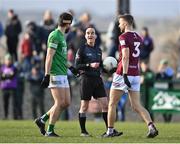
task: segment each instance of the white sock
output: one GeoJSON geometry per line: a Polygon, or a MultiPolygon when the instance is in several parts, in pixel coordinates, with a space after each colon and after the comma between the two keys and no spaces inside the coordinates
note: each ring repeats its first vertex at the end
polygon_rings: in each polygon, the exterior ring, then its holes
{"type": "Polygon", "coordinates": [[[149,130],[154,129],[154,125],[152,124],[151,123],[148,127],[149,130]]]}
{"type": "Polygon", "coordinates": [[[106,133],[108,134],[108,135],[113,133],[114,129],[113,127],[109,128],[108,129],[106,133]]]}

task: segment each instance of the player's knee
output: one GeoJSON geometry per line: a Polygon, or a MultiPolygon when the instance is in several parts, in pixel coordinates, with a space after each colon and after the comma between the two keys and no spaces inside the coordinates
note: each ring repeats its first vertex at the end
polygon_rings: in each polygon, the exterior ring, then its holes
{"type": "Polygon", "coordinates": [[[109,108],[116,107],[116,105],[117,103],[113,101],[110,101],[108,105],[109,108]]]}
{"type": "Polygon", "coordinates": [[[65,102],[63,106],[65,108],[69,107],[70,106],[70,102],[65,102]]]}
{"type": "Polygon", "coordinates": [[[60,107],[61,107],[61,110],[66,109],[69,105],[70,104],[63,102],[65,103],[62,103],[60,107]]]}

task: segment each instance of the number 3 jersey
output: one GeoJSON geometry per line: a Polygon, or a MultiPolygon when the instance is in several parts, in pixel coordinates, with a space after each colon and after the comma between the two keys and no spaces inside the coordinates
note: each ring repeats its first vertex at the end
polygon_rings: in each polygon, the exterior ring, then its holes
{"type": "Polygon", "coordinates": [[[123,73],[122,58],[122,49],[129,48],[129,62],[128,73],[126,73],[130,76],[138,76],[140,72],[139,63],[140,49],[142,46],[142,40],[140,36],[135,32],[131,31],[132,32],[126,32],[120,35],[119,38],[119,60],[118,67],[116,73],[120,75],[124,74],[123,73]]]}

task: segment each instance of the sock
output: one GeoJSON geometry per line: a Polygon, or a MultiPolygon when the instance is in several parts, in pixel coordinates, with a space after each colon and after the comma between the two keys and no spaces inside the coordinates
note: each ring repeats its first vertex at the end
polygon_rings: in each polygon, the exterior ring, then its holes
{"type": "Polygon", "coordinates": [[[44,123],[49,119],[49,115],[46,114],[48,113],[44,114],[45,115],[41,116],[41,122],[44,123]]]}
{"type": "Polygon", "coordinates": [[[106,126],[106,130],[108,128],[107,115],[109,114],[106,112],[102,112],[102,115],[106,126]]]}
{"type": "Polygon", "coordinates": [[[154,124],[152,123],[154,122],[149,122],[148,125],[148,129],[150,130],[155,128],[154,124]]]}
{"type": "Polygon", "coordinates": [[[47,130],[47,132],[48,134],[54,132],[54,124],[49,124],[47,130]]]}
{"type": "Polygon", "coordinates": [[[112,134],[113,133],[114,129],[113,127],[108,127],[107,134],[112,134]]]}
{"type": "Polygon", "coordinates": [[[81,133],[86,133],[87,132],[85,127],[86,119],[86,113],[79,113],[79,122],[81,129],[81,133]]]}

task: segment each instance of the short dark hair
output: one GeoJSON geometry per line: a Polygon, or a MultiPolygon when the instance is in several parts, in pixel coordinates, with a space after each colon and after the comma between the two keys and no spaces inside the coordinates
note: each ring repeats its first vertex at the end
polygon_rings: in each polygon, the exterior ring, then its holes
{"type": "Polygon", "coordinates": [[[134,19],[132,15],[128,14],[123,14],[125,15],[121,15],[120,14],[119,19],[121,18],[128,22],[129,25],[133,25],[134,23],[134,19]]]}
{"type": "Polygon", "coordinates": [[[73,19],[73,17],[70,13],[64,12],[61,14],[60,15],[58,21],[58,25],[61,26],[65,26],[67,24],[71,24],[73,19]]]}

